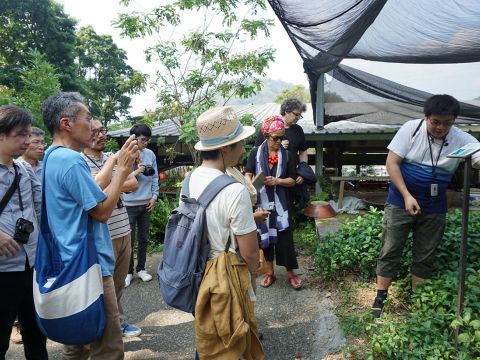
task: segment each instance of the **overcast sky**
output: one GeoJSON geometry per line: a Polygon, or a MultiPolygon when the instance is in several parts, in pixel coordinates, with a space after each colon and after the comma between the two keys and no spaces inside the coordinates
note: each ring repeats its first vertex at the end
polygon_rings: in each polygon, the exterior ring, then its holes
{"type": "MultiPolygon", "coordinates": [[[[437,65],[417,65],[382,63],[359,60],[344,60],[345,64],[386,78],[399,83],[433,93],[448,93],[462,100],[469,100],[480,96],[480,63],[437,65]]],[[[114,28],[111,24],[119,12],[125,12],[125,8],[120,5],[118,0],[56,0],[64,5],[65,12],[78,20],[80,26],[91,25],[98,34],[110,34],[118,46],[126,50],[128,55],[128,63],[135,69],[148,73],[151,66],[145,62],[143,49],[148,45],[148,41],[121,39],[119,30],[114,28]]],[[[269,17],[275,19],[276,26],[271,31],[269,42],[276,50],[276,60],[267,71],[267,77],[308,86],[307,78],[303,71],[302,61],[291,41],[270,7],[269,9],[269,17]]],[[[153,109],[155,105],[155,98],[152,91],[133,97],[131,115],[140,115],[144,109],[153,109]]],[[[144,10],[149,2],[148,0],[134,0],[132,6],[139,10],[144,10]]]]}

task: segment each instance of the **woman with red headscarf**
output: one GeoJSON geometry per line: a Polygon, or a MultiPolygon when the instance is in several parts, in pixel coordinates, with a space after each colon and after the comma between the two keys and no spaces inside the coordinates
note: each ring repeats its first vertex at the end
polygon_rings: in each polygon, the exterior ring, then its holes
{"type": "Polygon", "coordinates": [[[265,176],[264,186],[259,189],[257,196],[257,206],[272,211],[265,222],[257,222],[257,230],[260,236],[260,244],[263,249],[267,263],[267,273],[259,284],[264,287],[268,287],[276,281],[276,277],[274,273],[273,261],[275,257],[277,265],[286,266],[288,281],[294,289],[298,289],[303,285],[298,276],[294,274],[293,270],[298,268],[293,241],[293,235],[291,227],[289,208],[290,201],[287,188],[295,186],[296,171],[294,159],[288,157],[288,152],[281,146],[281,141],[285,139],[285,125],[281,116],[274,115],[266,118],[262,123],[261,131],[266,140],[257,148],[253,148],[247,161],[245,176],[252,181],[253,176],[262,172],[265,176]],[[270,210],[272,204],[274,209],[270,210]]]}

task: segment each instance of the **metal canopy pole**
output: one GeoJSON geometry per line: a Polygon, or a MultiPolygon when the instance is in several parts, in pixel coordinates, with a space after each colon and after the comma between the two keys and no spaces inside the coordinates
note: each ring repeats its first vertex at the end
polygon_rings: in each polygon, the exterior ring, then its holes
{"type": "MultiPolygon", "coordinates": [[[[462,225],[461,236],[460,255],[459,268],[458,287],[458,291],[456,315],[457,319],[461,318],[463,314],[465,291],[464,293],[465,283],[466,262],[468,239],[467,240],[468,232],[469,203],[472,168],[471,161],[471,155],[465,159],[464,168],[463,200],[462,213],[462,225]]],[[[459,330],[458,326],[455,331],[455,340],[458,341],[459,330]]]]}
{"type": "MultiPolygon", "coordinates": [[[[319,77],[317,81],[316,98],[316,106],[315,110],[316,120],[316,130],[322,130],[324,126],[324,82],[325,76],[323,72],[319,77]]],[[[315,147],[316,149],[316,162],[315,167],[317,176],[323,176],[323,141],[316,141],[315,147]]],[[[316,188],[316,193],[320,193],[322,190],[319,181],[317,181],[315,186],[316,188]]]]}

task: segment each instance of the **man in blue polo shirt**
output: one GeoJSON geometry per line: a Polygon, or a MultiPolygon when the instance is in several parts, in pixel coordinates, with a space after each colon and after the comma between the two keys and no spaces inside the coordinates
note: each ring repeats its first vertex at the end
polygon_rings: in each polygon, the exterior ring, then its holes
{"type": "MultiPolygon", "coordinates": [[[[443,235],[447,210],[446,190],[461,159],[447,158],[447,154],[469,143],[479,142],[474,137],[453,126],[460,109],[459,101],[448,95],[433,95],[424,104],[424,119],[412,120],[404,124],[398,131],[388,147],[389,153],[387,157],[386,166],[391,179],[384,217],[384,229],[381,249],[377,264],[377,295],[372,306],[371,312],[376,318],[380,317],[388,293],[388,289],[399,268],[405,243],[411,230],[413,232],[412,261],[411,270],[412,276],[412,289],[416,291],[416,283],[432,276],[432,265],[436,249],[443,235]]],[[[476,167],[480,167],[480,152],[472,156],[472,162],[476,167]]]]}
{"type": "Polygon", "coordinates": [[[86,238],[88,216],[92,217],[95,243],[99,263],[102,270],[106,324],[102,338],[89,344],[64,347],[63,359],[83,359],[88,357],[110,359],[124,359],[122,334],[119,324],[119,315],[112,276],[114,270],[115,260],[108,228],[106,222],[110,217],[119,199],[121,188],[132,169],[133,164],[138,155],[138,146],[133,136],[128,139],[116,158],[116,171],[112,178],[109,186],[102,191],[90,174],[90,169],[80,153],[81,148],[89,146],[92,140],[91,115],[79,93],[60,93],[50,96],[42,105],[42,113],[45,124],[53,137],[52,146],[48,148],[46,154],[49,158],[44,165],[45,182],[43,184],[46,204],[46,213],[51,233],[57,244],[62,261],[67,263],[72,257],[82,240],[86,238]]]}

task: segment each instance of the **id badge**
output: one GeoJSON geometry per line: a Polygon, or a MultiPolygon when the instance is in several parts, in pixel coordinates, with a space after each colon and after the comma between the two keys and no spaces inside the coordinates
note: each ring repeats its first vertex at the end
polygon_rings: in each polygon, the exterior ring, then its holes
{"type": "Polygon", "coordinates": [[[432,197],[437,196],[438,196],[438,184],[434,183],[432,184],[431,185],[431,195],[432,197]]]}

